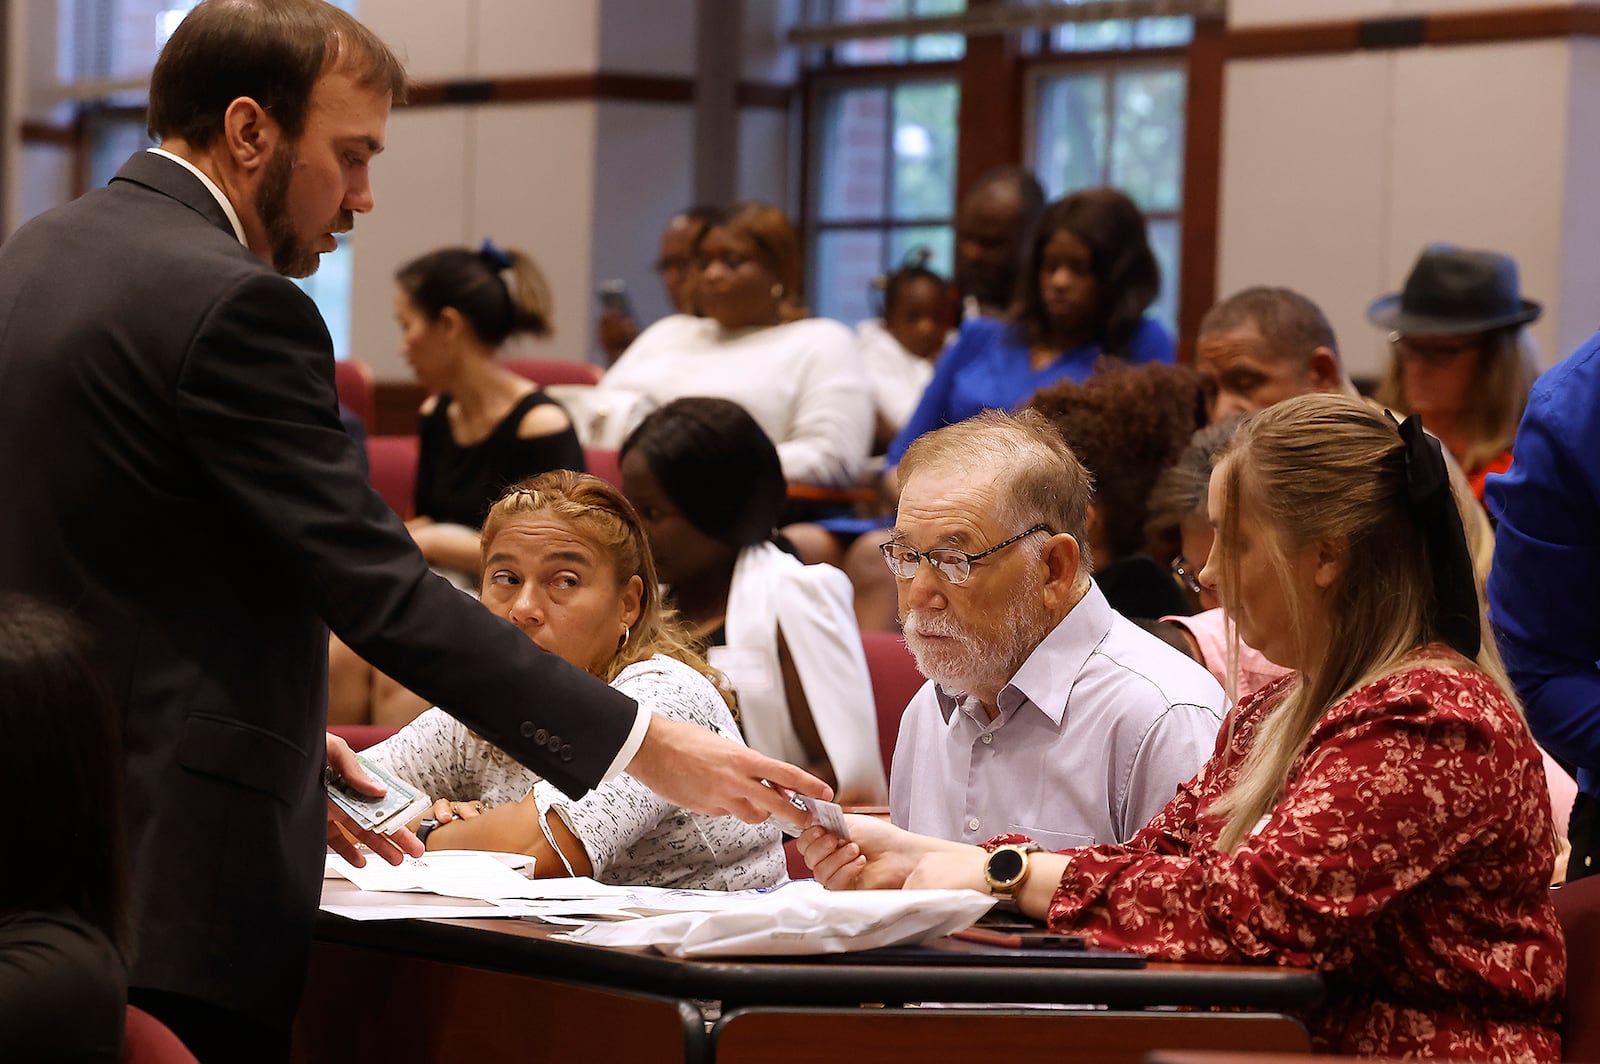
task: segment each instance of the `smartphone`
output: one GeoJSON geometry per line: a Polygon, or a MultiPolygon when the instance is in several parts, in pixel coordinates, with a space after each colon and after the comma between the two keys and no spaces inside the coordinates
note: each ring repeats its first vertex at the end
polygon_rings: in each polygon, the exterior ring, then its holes
{"type": "Polygon", "coordinates": [[[598,287],[598,298],[603,311],[623,318],[634,319],[635,315],[626,287],[626,282],[620,279],[613,279],[602,282],[598,287]]]}

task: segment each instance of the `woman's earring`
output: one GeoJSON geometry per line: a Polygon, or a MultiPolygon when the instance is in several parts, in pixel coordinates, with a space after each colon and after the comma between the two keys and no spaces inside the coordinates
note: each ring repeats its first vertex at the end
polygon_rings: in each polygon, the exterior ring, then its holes
{"type": "Polygon", "coordinates": [[[781,301],[784,297],[785,291],[782,284],[775,283],[770,289],[770,293],[773,299],[781,301]]]}
{"type": "Polygon", "coordinates": [[[631,626],[626,626],[618,645],[619,649],[625,646],[631,634],[631,626]]]}

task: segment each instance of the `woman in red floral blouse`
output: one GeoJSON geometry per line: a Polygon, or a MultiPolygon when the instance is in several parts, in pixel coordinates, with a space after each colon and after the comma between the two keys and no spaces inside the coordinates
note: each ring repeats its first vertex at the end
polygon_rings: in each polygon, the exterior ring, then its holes
{"type": "MultiPolygon", "coordinates": [[[[1318,1050],[1366,1055],[1553,1061],[1561,1058],[1557,1023],[1565,989],[1565,948],[1546,888],[1554,859],[1552,823],[1540,758],[1485,630],[1458,516],[1436,442],[1412,419],[1400,428],[1355,400],[1317,394],[1279,404],[1247,422],[1212,478],[1209,508],[1218,542],[1201,576],[1238,620],[1238,637],[1295,673],[1258,692],[1229,714],[1212,759],[1154,820],[1127,844],[1008,858],[1006,871],[1023,870],[1009,889],[1024,912],[1096,942],[1165,960],[1280,964],[1320,969],[1328,986],[1322,1006],[1305,1016],[1318,1050]]],[[[849,844],[812,827],[800,840],[806,858],[827,886],[993,887],[996,867],[987,851],[1028,840],[1002,836],[979,848],[915,836],[872,818],[851,817],[849,844]]]]}

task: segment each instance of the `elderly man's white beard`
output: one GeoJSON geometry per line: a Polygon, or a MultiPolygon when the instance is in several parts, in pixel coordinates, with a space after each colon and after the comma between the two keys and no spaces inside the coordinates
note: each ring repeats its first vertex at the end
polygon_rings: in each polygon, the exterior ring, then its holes
{"type": "Polygon", "coordinates": [[[1031,569],[1008,598],[1004,620],[995,639],[990,643],[957,626],[945,612],[909,610],[903,619],[903,633],[920,672],[951,694],[968,694],[975,690],[1000,691],[1051,629],[1040,601],[1044,577],[1031,569]],[[936,642],[928,637],[942,637],[936,642]]]}

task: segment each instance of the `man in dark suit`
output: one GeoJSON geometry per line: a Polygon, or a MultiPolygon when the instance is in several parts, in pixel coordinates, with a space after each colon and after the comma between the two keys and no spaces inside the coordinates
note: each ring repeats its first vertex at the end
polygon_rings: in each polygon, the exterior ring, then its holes
{"type": "MultiPolygon", "coordinates": [[[[28,590],[68,607],[92,626],[123,712],[128,763],[128,819],[138,953],[131,972],[132,999],[168,1021],[204,1060],[282,1059],[301,984],[319,888],[323,838],[337,840],[320,784],[325,755],[355,773],[348,751],[324,740],[327,624],[373,664],[450,711],[573,796],[623,767],[669,799],[704,812],[758,820],[793,808],[760,780],[824,795],[826,788],[807,774],[690,726],[660,718],[547,653],[429,572],[401,524],[363,480],[355,447],[339,423],[329,336],[312,302],[279,274],[306,275],[372,200],[367,173],[405,74],[389,50],[350,16],[318,0],[208,0],[190,14],[165,48],[152,77],[150,125],[162,148],[133,156],[109,186],[38,218],[0,247],[0,588],[28,590]]],[[[407,833],[379,852],[421,851],[407,833]]]]}

